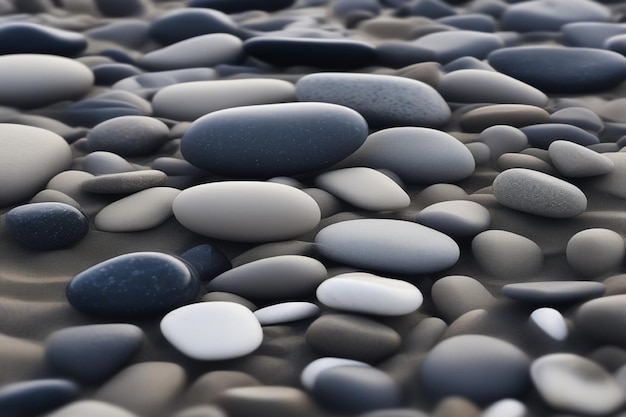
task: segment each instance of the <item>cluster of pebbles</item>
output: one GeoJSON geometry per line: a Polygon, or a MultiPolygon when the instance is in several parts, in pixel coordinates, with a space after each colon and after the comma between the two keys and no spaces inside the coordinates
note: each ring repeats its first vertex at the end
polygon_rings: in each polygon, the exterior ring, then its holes
{"type": "Polygon", "coordinates": [[[467,417],[626,416],[626,98],[626,4],[618,1],[562,0],[173,0],[0,0],[0,417],[309,417],[467,417]]]}

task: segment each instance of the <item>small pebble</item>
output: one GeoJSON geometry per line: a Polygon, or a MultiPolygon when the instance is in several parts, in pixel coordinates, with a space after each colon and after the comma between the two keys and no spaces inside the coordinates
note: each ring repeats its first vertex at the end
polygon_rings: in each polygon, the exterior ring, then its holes
{"type": "Polygon", "coordinates": [[[157,151],[169,138],[169,129],[163,122],[146,116],[121,116],[103,122],[92,128],[87,136],[87,145],[90,151],[106,151],[118,154],[119,156],[131,157],[151,154],[157,151]]]}
{"type": "Polygon", "coordinates": [[[79,394],[79,388],[77,384],[69,380],[47,378],[49,379],[38,379],[7,384],[0,389],[0,409],[8,416],[17,416],[36,415],[56,409],[75,399],[79,394]]]}
{"type": "Polygon", "coordinates": [[[286,323],[312,318],[318,316],[320,313],[320,308],[315,304],[308,302],[287,302],[264,307],[254,311],[254,314],[262,326],[272,325],[286,323]]]}
{"type": "Polygon", "coordinates": [[[450,200],[429,205],[420,211],[416,217],[417,222],[426,226],[440,231],[450,236],[462,238],[472,237],[488,229],[491,222],[491,216],[487,208],[475,202],[464,200],[450,200]]]}
{"type": "Polygon", "coordinates": [[[529,317],[542,331],[555,340],[562,341],[566,339],[568,335],[568,329],[566,321],[559,311],[553,308],[545,307],[534,310],[529,317]]]}
{"type": "Polygon", "coordinates": [[[573,178],[586,177],[606,174],[612,171],[615,165],[612,160],[588,148],[569,141],[561,140],[556,140],[550,144],[548,149],[551,161],[555,167],[562,175],[573,178]]]}
{"type": "Polygon", "coordinates": [[[486,309],[493,305],[496,300],[486,288],[477,280],[471,277],[456,275],[451,275],[438,279],[433,285],[431,291],[432,300],[438,311],[447,322],[451,323],[464,314],[475,309],[486,309]]]}
{"type": "Polygon", "coordinates": [[[154,187],[158,187],[164,185],[167,179],[167,175],[161,171],[155,170],[143,170],[139,171],[125,172],[113,174],[104,174],[84,181],[81,186],[82,190],[90,193],[99,194],[129,194],[134,193],[154,187]]]}
{"type": "Polygon", "coordinates": [[[603,283],[591,281],[535,281],[533,282],[526,282],[506,284],[502,288],[502,293],[508,297],[515,300],[536,304],[546,304],[550,305],[564,303],[570,303],[583,301],[602,296],[607,288],[603,283]]]}
{"type": "Polygon", "coordinates": [[[349,359],[333,357],[322,357],[310,362],[303,370],[301,374],[301,383],[307,390],[312,391],[318,375],[325,370],[331,368],[339,366],[354,366],[371,367],[367,363],[349,359]]]}
{"type": "Polygon", "coordinates": [[[544,257],[541,248],[533,241],[523,236],[503,230],[496,230],[494,229],[485,231],[475,236],[471,244],[472,253],[476,261],[482,269],[494,276],[509,277],[531,276],[540,270],[544,264],[544,257]]]}
{"type": "Polygon", "coordinates": [[[566,250],[566,257],[569,264],[574,270],[587,278],[592,278],[596,276],[604,274],[618,268],[623,264],[626,251],[626,247],[623,237],[618,233],[610,229],[598,228],[592,228],[580,231],[571,237],[567,243],[566,250]]]}

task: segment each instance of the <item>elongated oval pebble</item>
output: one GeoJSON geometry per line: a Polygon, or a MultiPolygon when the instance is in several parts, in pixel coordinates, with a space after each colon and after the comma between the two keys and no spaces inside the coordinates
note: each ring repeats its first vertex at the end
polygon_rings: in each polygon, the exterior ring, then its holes
{"type": "Polygon", "coordinates": [[[316,304],[308,302],[286,302],[284,303],[276,304],[259,309],[253,312],[262,326],[284,323],[306,319],[319,315],[320,309],[316,304]]]}
{"type": "Polygon", "coordinates": [[[568,334],[568,329],[565,320],[559,311],[553,308],[543,307],[533,311],[530,316],[531,320],[542,330],[549,336],[556,340],[562,341],[566,339],[568,334]]]}

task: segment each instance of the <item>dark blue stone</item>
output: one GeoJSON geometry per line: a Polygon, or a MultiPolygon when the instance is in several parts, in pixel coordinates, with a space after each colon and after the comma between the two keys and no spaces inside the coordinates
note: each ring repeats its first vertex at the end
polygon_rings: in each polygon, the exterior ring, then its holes
{"type": "Polygon", "coordinates": [[[17,54],[21,53],[50,54],[65,56],[74,56],[84,51],[87,47],[87,40],[82,34],[25,22],[10,22],[0,25],[0,54],[17,54]]]}
{"type": "Polygon", "coordinates": [[[499,49],[489,54],[488,61],[496,70],[533,86],[547,93],[588,93],[602,91],[613,87],[621,83],[626,76],[626,58],[618,53],[610,51],[590,48],[572,48],[523,46],[499,49]]]}
{"type": "Polygon", "coordinates": [[[529,145],[532,147],[547,149],[552,142],[556,140],[565,140],[585,146],[599,143],[599,139],[592,134],[576,126],[567,124],[553,123],[541,124],[526,126],[519,129],[527,136],[529,145]]]}
{"type": "Polygon", "coordinates": [[[184,252],[180,257],[194,268],[197,275],[202,281],[207,281],[232,268],[230,260],[220,251],[212,245],[208,244],[203,244],[193,247],[184,252]]]}
{"type": "Polygon", "coordinates": [[[100,12],[105,16],[110,17],[123,17],[136,16],[142,14],[144,11],[144,2],[141,0],[95,0],[95,3],[100,12]]]}
{"type": "Polygon", "coordinates": [[[381,10],[381,6],[378,0],[334,0],[331,7],[333,14],[339,17],[345,17],[352,13],[359,11],[365,11],[369,13],[374,16],[380,14],[381,10]]]}
{"type": "Polygon", "coordinates": [[[391,68],[400,68],[411,65],[416,63],[434,61],[436,60],[436,55],[434,51],[405,42],[397,41],[382,43],[376,47],[376,52],[377,58],[380,64],[391,68]]]}
{"type": "Polygon", "coordinates": [[[110,58],[119,63],[129,64],[132,65],[136,64],[136,60],[127,52],[121,49],[115,48],[107,48],[99,51],[98,54],[106,57],[110,58]]]}
{"type": "Polygon", "coordinates": [[[456,10],[452,6],[441,0],[415,0],[406,3],[397,9],[396,14],[399,16],[421,16],[434,19],[457,14],[456,10]]]}
{"type": "Polygon", "coordinates": [[[352,69],[367,66],[373,63],[375,56],[375,50],[373,46],[361,41],[338,39],[316,38],[302,38],[266,36],[249,39],[244,42],[244,51],[251,56],[274,66],[285,67],[301,65],[333,69],[352,69]]]}
{"type": "Polygon", "coordinates": [[[266,0],[262,1],[254,0],[192,0],[187,7],[199,7],[212,9],[227,13],[238,13],[253,10],[260,10],[269,12],[276,11],[290,7],[295,3],[295,0],[266,0]]]}
{"type": "Polygon", "coordinates": [[[610,38],[617,35],[626,34],[626,25],[616,23],[594,22],[581,22],[568,24],[562,27],[563,43],[568,46],[595,48],[601,49],[605,47],[605,42],[610,38]]]}
{"type": "Polygon", "coordinates": [[[74,382],[63,379],[40,379],[14,383],[3,386],[0,390],[0,416],[13,417],[21,417],[39,415],[64,405],[78,397],[79,392],[79,388],[74,382]]]}
{"type": "Polygon", "coordinates": [[[8,212],[5,219],[6,225],[11,236],[24,245],[33,249],[42,250],[51,250],[63,248],[78,242],[86,235],[89,229],[89,222],[85,215],[79,210],[67,204],[56,202],[47,202],[43,203],[34,203],[18,206],[8,212]]]}
{"type": "Polygon", "coordinates": [[[116,117],[132,115],[146,115],[143,111],[131,103],[119,100],[96,98],[92,98],[73,103],[66,108],[63,117],[64,122],[70,125],[75,126],[92,127],[102,122],[116,117]]]}
{"type": "Polygon", "coordinates": [[[142,74],[144,72],[131,64],[117,63],[113,63],[111,64],[104,64],[96,66],[92,68],[95,78],[95,84],[109,86],[120,80],[125,78],[142,74]]]}
{"type": "Polygon", "coordinates": [[[118,256],[93,266],[75,276],[66,286],[66,296],[71,305],[78,310],[87,314],[102,316],[138,316],[163,313],[193,301],[198,294],[200,281],[196,274],[182,261],[172,256],[156,252],[138,252],[118,256]]]}

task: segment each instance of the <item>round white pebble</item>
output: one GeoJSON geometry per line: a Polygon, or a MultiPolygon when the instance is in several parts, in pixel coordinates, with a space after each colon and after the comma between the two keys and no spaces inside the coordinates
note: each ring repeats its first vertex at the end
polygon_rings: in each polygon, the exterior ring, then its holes
{"type": "Polygon", "coordinates": [[[272,305],[254,311],[254,314],[257,318],[262,326],[290,322],[310,318],[319,315],[320,309],[316,304],[308,302],[287,302],[283,303],[272,305]]]}
{"type": "Polygon", "coordinates": [[[568,335],[567,323],[559,311],[553,308],[543,307],[545,308],[540,308],[533,311],[530,316],[531,320],[542,330],[549,336],[555,340],[562,341],[566,339],[568,335]]]}
{"type": "Polygon", "coordinates": [[[313,388],[317,376],[324,370],[340,366],[353,366],[372,367],[368,364],[360,361],[349,359],[333,357],[324,357],[317,359],[307,365],[303,370],[301,374],[301,382],[304,387],[310,390],[313,388]]]}

